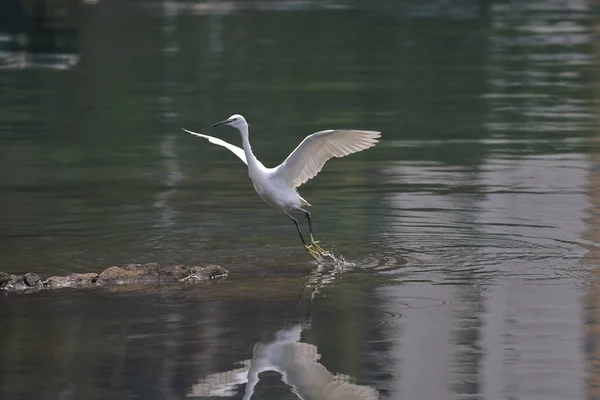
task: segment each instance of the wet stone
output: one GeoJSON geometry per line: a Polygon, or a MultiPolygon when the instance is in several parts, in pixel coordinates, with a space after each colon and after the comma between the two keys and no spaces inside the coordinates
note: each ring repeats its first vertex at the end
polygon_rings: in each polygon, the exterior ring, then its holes
{"type": "Polygon", "coordinates": [[[31,272],[23,275],[16,275],[0,272],[0,291],[34,291],[44,289],[79,288],[98,286],[107,287],[121,285],[147,285],[185,283],[190,283],[227,278],[228,271],[218,265],[210,265],[202,267],[196,266],[164,266],[154,263],[147,264],[127,264],[121,267],[117,266],[112,266],[99,273],[74,273],[63,276],[53,276],[43,280],[36,274],[31,272]]]}
{"type": "Polygon", "coordinates": [[[209,275],[208,276],[210,280],[216,280],[225,279],[228,275],[228,271],[222,267],[217,265],[210,265],[205,268],[205,273],[209,275]]]}
{"type": "Polygon", "coordinates": [[[145,278],[143,269],[133,267],[132,264],[124,267],[111,266],[100,273],[96,281],[96,284],[101,285],[117,285],[131,283],[139,283],[147,280],[147,275],[145,278]]]}
{"type": "Polygon", "coordinates": [[[75,286],[75,282],[71,276],[52,276],[46,280],[42,285],[46,288],[55,289],[73,287],[75,286]]]}
{"type": "Polygon", "coordinates": [[[79,274],[73,274],[69,275],[74,282],[77,286],[85,286],[95,284],[99,276],[99,274],[95,273],[83,273],[79,274]]]}
{"type": "Polygon", "coordinates": [[[41,280],[39,276],[37,274],[29,272],[24,275],[23,279],[26,285],[30,287],[33,287],[37,285],[41,280]]]}
{"type": "Polygon", "coordinates": [[[3,291],[4,290],[11,291],[21,291],[27,289],[29,286],[25,283],[24,278],[24,276],[11,274],[10,276],[9,274],[9,279],[5,281],[4,286],[2,286],[3,291]]]}
{"type": "Polygon", "coordinates": [[[0,288],[2,288],[10,279],[10,274],[6,273],[7,272],[0,271],[0,288]]]}
{"type": "Polygon", "coordinates": [[[119,267],[115,266],[111,266],[100,273],[98,279],[101,282],[105,280],[122,278],[124,276],[128,274],[125,270],[119,267]]]}

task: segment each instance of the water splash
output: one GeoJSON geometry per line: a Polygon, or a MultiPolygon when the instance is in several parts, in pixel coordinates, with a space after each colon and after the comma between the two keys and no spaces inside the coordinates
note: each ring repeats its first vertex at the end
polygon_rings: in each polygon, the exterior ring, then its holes
{"type": "Polygon", "coordinates": [[[324,251],[321,255],[320,259],[316,261],[318,268],[316,269],[321,269],[324,267],[332,266],[336,269],[340,269],[344,271],[348,270],[354,267],[356,267],[356,263],[348,261],[341,255],[337,255],[332,251],[324,251]]]}
{"type": "Polygon", "coordinates": [[[326,251],[321,254],[320,260],[316,261],[317,267],[308,277],[308,280],[305,287],[310,293],[310,301],[313,301],[317,294],[322,293],[325,288],[333,285],[336,279],[338,279],[343,274],[356,267],[356,263],[348,261],[341,255],[337,255],[331,251],[326,251]]]}

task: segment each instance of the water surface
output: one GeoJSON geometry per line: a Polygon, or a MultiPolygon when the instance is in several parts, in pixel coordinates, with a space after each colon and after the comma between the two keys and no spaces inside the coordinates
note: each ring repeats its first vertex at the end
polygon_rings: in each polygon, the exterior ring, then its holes
{"type": "Polygon", "coordinates": [[[46,275],[88,271],[131,262],[221,264],[231,272],[227,281],[203,286],[160,288],[144,291],[71,290],[2,297],[0,311],[0,398],[122,399],[205,398],[320,399],[597,399],[597,353],[599,184],[596,17],[588,2],[407,2],[375,2],[367,7],[354,2],[175,3],[99,2],[70,10],[67,20],[75,39],[57,55],[27,64],[16,63],[15,52],[0,51],[0,270],[18,273],[33,271],[46,275]],[[208,129],[210,124],[240,112],[250,121],[253,150],[266,165],[277,165],[307,134],[330,127],[382,130],[382,143],[369,151],[328,163],[320,175],[299,190],[311,204],[317,238],[342,261],[317,266],[304,251],[290,221],[265,205],[255,193],[240,160],[226,150],[181,132],[181,126],[240,144],[239,135],[231,128],[208,129]]]}

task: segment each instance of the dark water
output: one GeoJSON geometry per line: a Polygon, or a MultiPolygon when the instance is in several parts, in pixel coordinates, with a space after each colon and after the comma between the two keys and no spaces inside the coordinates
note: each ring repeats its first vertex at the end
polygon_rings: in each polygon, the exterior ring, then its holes
{"type": "MultiPolygon", "coordinates": [[[[89,271],[129,262],[218,263],[231,271],[228,281],[207,286],[164,288],[147,291],[58,291],[0,298],[0,399],[112,399],[239,398],[254,391],[253,399],[595,399],[600,397],[600,280],[597,275],[600,220],[600,154],[598,144],[598,15],[591,1],[521,1],[325,2],[101,2],[67,8],[66,25],[75,30],[31,30],[35,43],[56,43],[53,55],[0,49],[0,271],[52,274],[89,271]],[[207,129],[210,124],[239,112],[249,119],[254,150],[267,166],[277,165],[305,135],[324,128],[381,129],[383,141],[370,151],[328,163],[322,173],[299,190],[312,205],[317,237],[346,262],[316,266],[304,251],[289,220],[264,204],[256,195],[241,162],[227,150],[182,133],[181,126],[240,143],[239,135],[231,128],[207,129]]],[[[0,26],[0,39],[17,30],[14,18],[0,26]]]]}

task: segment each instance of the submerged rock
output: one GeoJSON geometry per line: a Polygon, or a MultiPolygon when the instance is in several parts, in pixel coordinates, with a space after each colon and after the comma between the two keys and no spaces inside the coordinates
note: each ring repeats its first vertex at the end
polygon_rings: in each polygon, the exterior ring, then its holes
{"type": "Polygon", "coordinates": [[[19,292],[35,291],[45,289],[52,289],[86,287],[98,286],[107,287],[121,285],[149,285],[183,283],[190,283],[227,278],[228,271],[218,265],[210,265],[202,267],[194,266],[164,266],[154,263],[147,264],[128,264],[121,267],[117,266],[112,266],[99,273],[74,273],[63,276],[52,276],[43,281],[37,274],[29,272],[23,275],[15,275],[0,271],[0,291],[19,292]]]}

